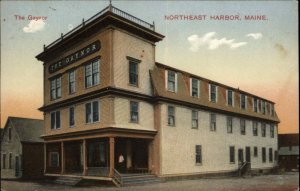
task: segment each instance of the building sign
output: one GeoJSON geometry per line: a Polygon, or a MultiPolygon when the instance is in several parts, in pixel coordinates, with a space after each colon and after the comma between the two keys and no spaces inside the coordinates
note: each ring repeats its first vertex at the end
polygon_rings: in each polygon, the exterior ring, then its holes
{"type": "Polygon", "coordinates": [[[67,56],[57,62],[50,65],[49,68],[49,73],[52,73],[61,69],[64,67],[69,65],[91,54],[100,50],[101,46],[100,41],[96,41],[83,48],[78,51],[67,56]]]}

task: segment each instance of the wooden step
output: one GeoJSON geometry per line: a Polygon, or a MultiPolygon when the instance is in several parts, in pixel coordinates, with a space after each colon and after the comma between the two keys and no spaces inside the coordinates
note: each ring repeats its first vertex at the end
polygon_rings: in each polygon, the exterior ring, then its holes
{"type": "Polygon", "coordinates": [[[62,176],[58,177],[55,181],[55,183],[63,185],[75,186],[76,185],[83,179],[79,177],[71,177],[65,176],[62,176]]]}
{"type": "Polygon", "coordinates": [[[152,174],[121,174],[122,180],[122,186],[128,186],[143,185],[150,184],[159,183],[161,182],[159,178],[152,174]]]}

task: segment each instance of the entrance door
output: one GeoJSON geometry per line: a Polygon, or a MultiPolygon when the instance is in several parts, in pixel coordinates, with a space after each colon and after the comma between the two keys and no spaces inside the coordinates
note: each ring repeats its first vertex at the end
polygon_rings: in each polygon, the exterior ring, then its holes
{"type": "Polygon", "coordinates": [[[246,147],[246,162],[249,162],[250,164],[251,160],[251,154],[250,147],[246,147]]]}
{"type": "Polygon", "coordinates": [[[132,154],[133,158],[133,161],[132,161],[134,169],[138,172],[144,172],[148,170],[148,145],[147,141],[143,140],[135,140],[133,146],[133,150],[132,154]]]}
{"type": "Polygon", "coordinates": [[[15,159],[15,176],[18,177],[19,175],[20,166],[19,165],[19,156],[16,156],[15,159]]]}
{"type": "Polygon", "coordinates": [[[133,139],[119,138],[116,140],[115,149],[115,169],[122,173],[141,173],[148,172],[148,141],[141,139],[133,139]]]}

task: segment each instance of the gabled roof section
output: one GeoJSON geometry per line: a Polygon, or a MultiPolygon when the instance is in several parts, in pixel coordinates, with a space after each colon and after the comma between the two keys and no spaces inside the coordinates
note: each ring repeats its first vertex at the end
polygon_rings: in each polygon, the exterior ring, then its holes
{"type": "Polygon", "coordinates": [[[84,19],[81,24],[76,27],[72,30],[65,34],[50,44],[46,46],[44,44],[44,51],[35,57],[39,60],[44,61],[46,56],[48,55],[58,48],[66,46],[72,45],[90,35],[95,32],[99,31],[99,30],[109,26],[114,26],[130,32],[143,38],[154,43],[163,40],[164,36],[156,32],[155,31],[155,27],[154,22],[151,24],[125,12],[115,7],[110,4],[110,5],[84,22],[84,19]]]}
{"type": "MultiPolygon", "coordinates": [[[[158,100],[186,106],[194,108],[204,109],[213,112],[218,112],[228,114],[228,113],[233,116],[244,117],[250,118],[256,120],[262,120],[262,121],[278,123],[280,122],[276,112],[274,112],[275,116],[267,115],[250,111],[252,109],[243,110],[236,106],[234,107],[227,106],[225,101],[226,97],[226,89],[230,89],[235,92],[250,95],[257,98],[262,99],[262,98],[234,88],[203,78],[199,76],[164,65],[160,63],[156,63],[156,66],[150,72],[151,81],[154,95],[158,100]],[[223,102],[219,101],[215,103],[210,102],[208,96],[208,87],[200,86],[200,98],[195,98],[190,95],[189,88],[189,77],[193,77],[198,79],[206,83],[212,83],[221,87],[219,94],[223,102]],[[171,70],[178,73],[177,82],[177,93],[167,91],[165,87],[165,70],[171,70]]],[[[237,97],[235,94],[235,100],[237,97]]],[[[267,102],[274,103],[269,101],[267,102]]]]}
{"type": "Polygon", "coordinates": [[[8,117],[5,127],[5,130],[10,122],[11,125],[13,129],[14,128],[19,137],[21,142],[43,142],[43,139],[40,138],[41,135],[44,134],[43,120],[26,118],[14,117],[8,117]]]}

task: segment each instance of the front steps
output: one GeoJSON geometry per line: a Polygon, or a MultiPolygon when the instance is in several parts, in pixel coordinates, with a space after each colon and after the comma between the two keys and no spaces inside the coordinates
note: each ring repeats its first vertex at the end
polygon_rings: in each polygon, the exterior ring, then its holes
{"type": "Polygon", "coordinates": [[[159,178],[154,175],[150,174],[121,174],[121,184],[118,186],[132,186],[143,185],[150,184],[159,183],[161,182],[159,178]]]}
{"type": "Polygon", "coordinates": [[[79,177],[71,177],[65,176],[62,176],[58,177],[55,181],[55,183],[63,185],[74,186],[75,186],[83,179],[79,177]]]}

